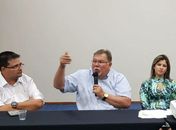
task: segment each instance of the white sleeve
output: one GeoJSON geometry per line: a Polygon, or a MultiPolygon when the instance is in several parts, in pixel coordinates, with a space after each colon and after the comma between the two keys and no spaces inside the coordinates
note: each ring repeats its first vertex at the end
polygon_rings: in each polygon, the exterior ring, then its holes
{"type": "Polygon", "coordinates": [[[39,91],[36,85],[32,79],[31,79],[28,84],[28,89],[30,98],[37,99],[42,99],[43,101],[44,98],[43,94],[39,91]]]}

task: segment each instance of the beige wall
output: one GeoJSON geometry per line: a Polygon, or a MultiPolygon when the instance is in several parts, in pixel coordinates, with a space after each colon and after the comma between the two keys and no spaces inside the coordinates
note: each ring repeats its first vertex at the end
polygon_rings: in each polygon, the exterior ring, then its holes
{"type": "Polygon", "coordinates": [[[126,75],[132,87],[133,91],[132,97],[134,101],[139,100],[139,96],[138,92],[140,87],[141,82],[149,77],[151,63],[154,57],[159,54],[164,53],[168,55],[171,61],[172,69],[171,77],[176,79],[176,7],[176,0],[0,0],[0,51],[11,50],[20,53],[25,64],[24,71],[33,78],[39,88],[44,94],[47,101],[56,101],[60,102],[67,101],[75,101],[75,97],[74,94],[62,94],[52,87],[53,77],[57,68],[59,58],[66,50],[72,57],[73,63],[67,67],[67,74],[75,71],[80,68],[89,68],[93,52],[98,49],[102,48],[106,48],[112,51],[113,57],[113,67],[120,72],[126,75]]]}

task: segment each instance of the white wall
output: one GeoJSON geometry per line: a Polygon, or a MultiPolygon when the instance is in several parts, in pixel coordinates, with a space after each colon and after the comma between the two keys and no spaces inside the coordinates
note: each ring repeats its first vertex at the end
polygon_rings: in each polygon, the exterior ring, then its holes
{"type": "Polygon", "coordinates": [[[24,72],[30,76],[33,77],[38,87],[43,93],[45,95],[46,101],[54,102],[75,101],[75,97],[74,94],[62,94],[53,88],[53,78],[58,65],[60,55],[62,55],[65,51],[69,52],[72,57],[72,64],[67,67],[67,74],[71,73],[80,68],[89,68],[91,64],[92,53],[98,49],[105,48],[111,50],[113,57],[113,68],[126,75],[132,87],[133,93],[132,95],[133,101],[139,100],[139,94],[138,94],[141,82],[149,77],[150,73],[150,68],[153,58],[159,54],[163,53],[169,56],[171,61],[172,69],[171,77],[176,79],[176,50],[175,46],[176,40],[176,0],[0,0],[0,51],[11,50],[21,54],[23,62],[25,63],[24,72]]]}

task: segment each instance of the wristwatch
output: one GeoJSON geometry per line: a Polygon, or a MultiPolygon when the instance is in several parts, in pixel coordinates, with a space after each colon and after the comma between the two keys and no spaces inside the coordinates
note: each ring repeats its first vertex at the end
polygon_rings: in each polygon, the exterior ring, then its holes
{"type": "Polygon", "coordinates": [[[105,93],[104,94],[102,100],[104,101],[108,98],[109,94],[105,93]]]}
{"type": "Polygon", "coordinates": [[[14,102],[11,102],[11,107],[15,109],[17,108],[18,103],[16,101],[12,101],[14,102]]]}

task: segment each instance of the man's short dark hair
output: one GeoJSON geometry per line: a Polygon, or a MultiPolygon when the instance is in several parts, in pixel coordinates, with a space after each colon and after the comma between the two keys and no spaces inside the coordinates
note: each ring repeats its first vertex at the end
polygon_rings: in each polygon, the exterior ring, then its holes
{"type": "Polygon", "coordinates": [[[3,51],[5,52],[1,52],[0,55],[0,68],[3,67],[7,67],[9,65],[8,61],[14,59],[21,57],[19,56],[21,55],[14,53],[16,52],[8,51],[3,51]]]}
{"type": "Polygon", "coordinates": [[[98,54],[106,54],[107,58],[107,59],[110,63],[112,60],[112,56],[110,51],[106,49],[101,49],[97,50],[94,54],[94,56],[98,54]]]}

